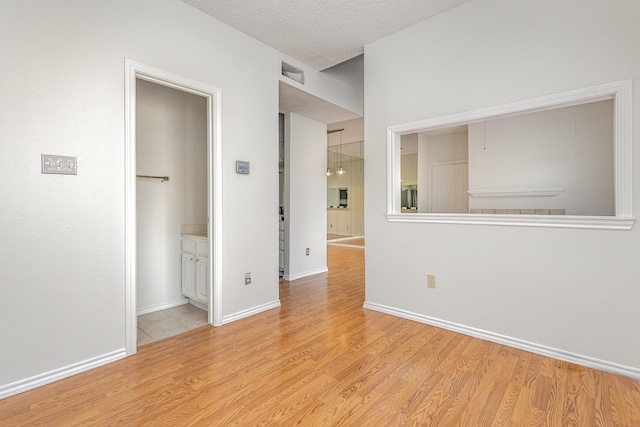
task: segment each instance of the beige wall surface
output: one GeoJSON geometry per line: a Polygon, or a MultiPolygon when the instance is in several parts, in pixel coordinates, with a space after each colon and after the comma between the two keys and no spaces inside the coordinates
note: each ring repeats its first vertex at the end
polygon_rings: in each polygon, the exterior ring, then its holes
{"type": "MultiPolygon", "coordinates": [[[[387,127],[585,88],[627,79],[640,80],[640,57],[638,53],[640,2],[625,0],[612,3],[597,0],[539,1],[474,0],[365,47],[365,135],[367,159],[365,166],[366,195],[366,298],[367,302],[535,345],[539,349],[549,348],[565,354],[577,355],[584,361],[603,361],[610,370],[621,366],[626,374],[640,376],[640,341],[634,339],[640,319],[637,303],[640,299],[638,252],[640,237],[637,223],[631,231],[617,231],[559,228],[388,222],[385,216],[387,203],[387,127]],[[426,274],[437,275],[437,289],[425,289],[426,274]]],[[[639,162],[634,158],[634,212],[640,208],[639,162]]],[[[640,152],[640,118],[634,113],[634,153],[640,152]]],[[[640,93],[634,89],[633,105],[640,105],[640,93]]]]}
{"type": "Polygon", "coordinates": [[[0,333],[0,393],[60,369],[121,353],[125,346],[125,58],[220,88],[222,97],[223,259],[222,287],[224,316],[278,301],[278,76],[281,62],[278,52],[183,3],[175,0],[142,0],[35,2],[4,0],[0,4],[0,54],[3,64],[0,74],[0,153],[12,162],[0,171],[1,196],[0,258],[2,262],[0,321],[5,326],[0,333]],[[40,171],[40,154],[77,156],[78,176],[42,175],[40,171]],[[251,175],[235,174],[235,160],[251,161],[251,175]],[[252,272],[253,286],[244,286],[244,272],[252,272]]]}

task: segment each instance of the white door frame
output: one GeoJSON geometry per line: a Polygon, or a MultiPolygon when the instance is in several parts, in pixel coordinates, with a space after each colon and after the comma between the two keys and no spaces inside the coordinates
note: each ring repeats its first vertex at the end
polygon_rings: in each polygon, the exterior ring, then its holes
{"type": "Polygon", "coordinates": [[[219,88],[125,59],[125,348],[127,356],[137,353],[136,266],[136,79],[141,79],[204,97],[207,101],[207,142],[208,236],[209,250],[212,255],[208,276],[209,297],[208,323],[217,326],[222,325],[222,250],[222,188],[221,93],[219,88]]]}

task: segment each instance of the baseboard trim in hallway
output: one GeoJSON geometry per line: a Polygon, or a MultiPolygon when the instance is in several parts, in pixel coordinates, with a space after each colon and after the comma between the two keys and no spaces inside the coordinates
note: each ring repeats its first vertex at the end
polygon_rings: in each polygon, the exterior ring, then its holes
{"type": "Polygon", "coordinates": [[[55,382],[56,381],[76,375],[83,372],[117,361],[126,357],[126,353],[125,349],[121,349],[92,358],[57,369],[53,370],[0,387],[0,399],[2,399],[55,382]]]}
{"type": "Polygon", "coordinates": [[[223,317],[223,324],[227,324],[256,314],[269,310],[280,307],[281,305],[279,300],[269,303],[258,306],[229,315],[223,317]]]}
{"type": "Polygon", "coordinates": [[[300,279],[320,274],[328,272],[328,268],[326,267],[322,267],[324,268],[320,268],[299,273],[291,275],[287,275],[283,276],[284,280],[289,281],[297,280],[300,279]]]}
{"type": "Polygon", "coordinates": [[[365,302],[363,308],[396,316],[402,318],[415,321],[481,339],[560,360],[628,377],[640,381],[640,370],[635,368],[614,363],[571,352],[565,351],[550,347],[503,335],[455,323],[408,311],[370,302],[365,302]]]}

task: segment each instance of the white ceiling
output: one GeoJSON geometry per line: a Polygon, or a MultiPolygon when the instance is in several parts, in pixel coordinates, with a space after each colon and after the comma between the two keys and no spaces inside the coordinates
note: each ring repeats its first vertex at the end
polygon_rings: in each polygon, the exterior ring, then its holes
{"type": "Polygon", "coordinates": [[[198,9],[318,71],[328,68],[362,54],[364,46],[404,28],[460,5],[469,0],[232,0],[182,0],[198,9]]]}

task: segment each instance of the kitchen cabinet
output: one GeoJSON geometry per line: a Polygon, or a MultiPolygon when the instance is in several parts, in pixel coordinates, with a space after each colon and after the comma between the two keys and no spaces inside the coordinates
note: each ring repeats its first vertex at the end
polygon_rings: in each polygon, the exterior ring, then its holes
{"type": "Polygon", "coordinates": [[[337,209],[337,234],[344,236],[351,236],[351,232],[350,228],[351,222],[351,213],[349,209],[337,209]]]}
{"type": "Polygon", "coordinates": [[[351,228],[351,210],[348,208],[327,208],[327,233],[338,235],[343,237],[352,235],[351,228]]]}
{"type": "Polygon", "coordinates": [[[204,237],[188,235],[182,235],[182,291],[183,295],[204,305],[208,305],[208,280],[209,256],[208,239],[204,237]]]}
{"type": "Polygon", "coordinates": [[[329,208],[328,210],[327,208],[327,233],[332,234],[337,234],[337,211],[338,210],[329,208]]]}

